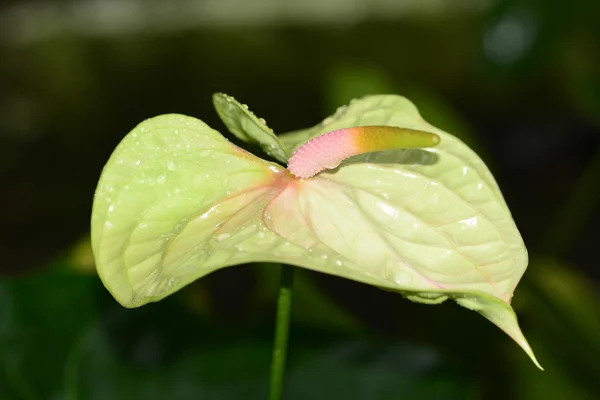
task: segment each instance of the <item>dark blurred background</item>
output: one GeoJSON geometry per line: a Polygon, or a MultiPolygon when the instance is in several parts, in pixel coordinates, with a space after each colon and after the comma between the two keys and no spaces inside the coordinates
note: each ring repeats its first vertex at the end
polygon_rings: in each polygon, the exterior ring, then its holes
{"type": "Polygon", "coordinates": [[[194,1],[88,0],[0,1],[0,399],[255,399],[266,398],[278,265],[246,265],[227,268],[202,279],[164,301],[133,310],[123,309],[112,299],[95,274],[88,238],[93,193],[102,167],[121,138],[144,118],[171,112],[193,115],[225,133],[210,100],[217,90],[234,96],[281,133],[315,124],[354,97],[378,93],[398,93],[410,98],[430,122],[462,138],[482,156],[495,174],[530,251],[531,263],[515,294],[514,305],[524,331],[546,372],[539,372],[514,342],[483,318],[450,302],[435,306],[416,305],[392,293],[342,279],[299,270],[295,288],[286,399],[600,399],[600,270],[598,254],[600,211],[600,2],[595,0],[345,0],[202,0],[194,1]]]}

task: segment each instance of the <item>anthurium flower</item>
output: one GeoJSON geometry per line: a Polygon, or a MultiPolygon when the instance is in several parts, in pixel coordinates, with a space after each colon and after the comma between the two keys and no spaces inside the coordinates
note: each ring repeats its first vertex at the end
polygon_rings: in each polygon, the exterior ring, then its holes
{"type": "Polygon", "coordinates": [[[410,300],[434,304],[450,299],[483,315],[513,338],[540,367],[520,328],[510,303],[514,291],[528,264],[527,250],[494,178],[477,154],[457,138],[425,122],[409,99],[393,95],[371,96],[356,100],[312,128],[276,136],[265,123],[228,95],[215,94],[214,101],[217,111],[230,131],[240,139],[260,144],[267,154],[288,167],[262,159],[238,147],[198,119],[182,115],[162,115],[142,122],[121,141],[103,170],[95,195],[92,216],[92,244],[99,274],[106,287],[124,307],[135,307],[167,297],[191,282],[218,269],[248,262],[281,262],[399,292],[410,300]]]}

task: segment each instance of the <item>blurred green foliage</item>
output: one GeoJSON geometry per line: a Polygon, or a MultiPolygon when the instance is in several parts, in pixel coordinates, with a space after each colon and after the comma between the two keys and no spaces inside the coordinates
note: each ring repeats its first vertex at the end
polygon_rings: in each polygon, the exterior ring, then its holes
{"type": "MultiPolygon", "coordinates": [[[[101,25],[102,17],[134,18],[117,1],[114,14],[96,14],[95,25],[79,23],[82,13],[33,12],[48,6],[43,1],[13,1],[0,6],[0,173],[3,179],[0,213],[2,223],[0,304],[0,399],[10,399],[265,398],[278,269],[268,264],[233,267],[211,275],[161,303],[130,311],[119,308],[94,274],[86,238],[92,197],[102,166],[123,135],[142,119],[169,111],[197,116],[212,126],[220,126],[211,104],[211,94],[221,90],[253,105],[258,115],[266,116],[276,133],[311,125],[353,97],[374,93],[400,93],[412,99],[429,122],[458,136],[480,153],[497,177],[533,257],[513,301],[523,329],[546,371],[538,372],[516,346],[490,324],[449,303],[433,307],[406,302],[397,295],[355,283],[303,271],[296,282],[286,398],[535,399],[595,399],[600,391],[600,311],[597,251],[600,190],[600,27],[597,23],[600,7],[598,1],[513,0],[490,2],[461,2],[462,8],[432,1],[378,13],[365,5],[371,16],[327,1],[334,13],[297,11],[294,18],[273,7],[271,19],[243,22],[248,9],[241,7],[235,22],[160,25],[147,22],[124,29],[101,25]],[[54,19],[36,20],[40,15],[56,15],[54,19]],[[28,13],[14,11],[28,6],[28,13]]],[[[85,2],[55,2],[63,7],[85,2]]]]}

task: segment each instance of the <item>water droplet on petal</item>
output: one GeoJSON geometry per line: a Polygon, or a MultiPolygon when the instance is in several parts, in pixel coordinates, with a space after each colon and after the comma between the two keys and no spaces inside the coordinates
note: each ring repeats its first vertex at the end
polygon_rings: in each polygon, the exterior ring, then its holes
{"type": "Polygon", "coordinates": [[[401,286],[410,286],[412,282],[412,276],[409,272],[405,271],[398,271],[394,274],[393,279],[395,283],[401,286]]]}
{"type": "Polygon", "coordinates": [[[230,238],[231,235],[227,233],[222,233],[224,234],[219,234],[219,235],[215,237],[216,241],[220,242],[229,238],[230,238]]]}
{"type": "Polygon", "coordinates": [[[174,286],[179,283],[179,279],[172,277],[173,278],[169,278],[169,280],[167,282],[167,286],[168,288],[172,288],[174,286]]]}

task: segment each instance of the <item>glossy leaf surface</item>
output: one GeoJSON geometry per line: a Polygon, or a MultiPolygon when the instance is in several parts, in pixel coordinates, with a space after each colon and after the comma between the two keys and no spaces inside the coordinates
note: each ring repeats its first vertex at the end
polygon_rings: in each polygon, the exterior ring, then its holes
{"type": "Polygon", "coordinates": [[[511,336],[537,362],[520,330],[509,300],[528,263],[526,249],[494,178],[478,156],[461,141],[422,120],[413,104],[401,96],[370,96],[354,102],[315,127],[280,137],[287,154],[309,139],[329,131],[362,125],[387,125],[432,132],[442,137],[436,148],[386,151],[361,155],[343,161],[339,168],[302,180],[293,177],[285,168],[258,158],[235,146],[197,119],[178,115],[161,116],[143,122],[122,141],[105,167],[96,193],[92,221],[92,240],[98,271],[107,287],[122,305],[133,307],[161,299],[200,277],[222,267],[253,261],[283,262],[397,291],[411,300],[435,304],[450,298],[483,315],[511,336]]]}

